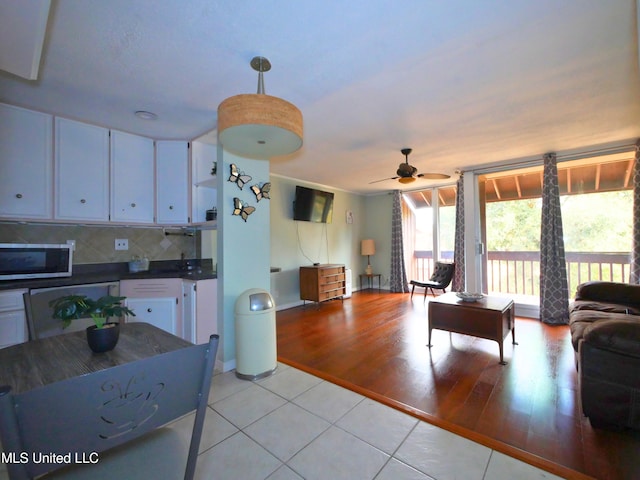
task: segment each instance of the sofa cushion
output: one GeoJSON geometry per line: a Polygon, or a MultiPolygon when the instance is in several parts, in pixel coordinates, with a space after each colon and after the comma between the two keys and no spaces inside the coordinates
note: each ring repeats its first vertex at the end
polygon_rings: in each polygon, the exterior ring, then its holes
{"type": "Polygon", "coordinates": [[[571,303],[570,310],[572,312],[582,310],[589,310],[605,312],[629,314],[634,315],[640,315],[640,306],[626,305],[602,301],[586,300],[575,300],[571,303]]]}
{"type": "Polygon", "coordinates": [[[585,328],[583,332],[583,340],[590,345],[595,347],[633,357],[640,358],[640,319],[634,316],[627,316],[624,318],[614,318],[600,322],[592,323],[585,328]]]}
{"type": "Polygon", "coordinates": [[[584,337],[585,331],[593,322],[604,322],[612,320],[619,320],[634,319],[640,326],[640,317],[633,316],[622,313],[615,313],[593,310],[574,310],[570,315],[570,327],[572,344],[576,353],[578,350],[578,345],[580,340],[584,337]]]}
{"type": "Polygon", "coordinates": [[[591,300],[637,307],[640,308],[640,285],[614,282],[592,281],[578,285],[575,300],[591,300]]]}

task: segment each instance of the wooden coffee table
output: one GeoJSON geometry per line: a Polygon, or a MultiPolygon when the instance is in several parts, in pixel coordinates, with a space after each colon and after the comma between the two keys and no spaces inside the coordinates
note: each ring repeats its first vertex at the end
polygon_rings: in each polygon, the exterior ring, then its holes
{"type": "Polygon", "coordinates": [[[432,347],[431,340],[432,329],[437,329],[474,336],[496,341],[499,345],[500,361],[501,366],[506,364],[503,358],[503,342],[511,330],[513,344],[517,345],[515,338],[515,324],[514,303],[511,299],[495,296],[487,296],[476,302],[466,302],[457,297],[455,293],[449,292],[430,300],[428,308],[428,347],[432,347]]]}

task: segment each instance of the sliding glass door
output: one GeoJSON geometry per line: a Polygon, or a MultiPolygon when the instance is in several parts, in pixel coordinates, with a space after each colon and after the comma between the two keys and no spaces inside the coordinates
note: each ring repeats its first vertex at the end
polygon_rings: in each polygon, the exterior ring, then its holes
{"type": "MultiPolygon", "coordinates": [[[[558,163],[558,168],[569,291],[572,297],[578,284],[589,280],[628,281],[632,226],[632,184],[630,176],[634,160],[633,152],[558,163]]],[[[507,294],[526,304],[537,304],[539,297],[539,281],[540,271],[539,254],[541,207],[542,166],[478,175],[480,198],[481,236],[485,246],[483,280],[483,291],[490,294],[507,294]]]]}
{"type": "Polygon", "coordinates": [[[453,251],[455,227],[455,210],[456,188],[455,184],[447,186],[438,187],[407,192],[403,194],[405,209],[403,217],[405,244],[405,259],[409,280],[427,280],[433,272],[434,261],[439,260],[453,261],[453,251]]]}

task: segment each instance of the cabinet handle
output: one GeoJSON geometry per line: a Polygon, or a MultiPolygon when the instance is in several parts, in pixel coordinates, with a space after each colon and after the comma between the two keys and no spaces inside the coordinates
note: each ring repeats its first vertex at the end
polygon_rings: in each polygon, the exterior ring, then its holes
{"type": "Polygon", "coordinates": [[[131,203],[131,207],[135,208],[136,206],[136,204],[135,203],[131,203]]]}
{"type": "Polygon", "coordinates": [[[173,210],[174,207],[172,206],[174,205],[170,205],[169,208],[171,210],[173,210]]]}
{"type": "Polygon", "coordinates": [[[86,198],[85,200],[84,198],[80,200],[80,203],[85,204],[86,202],[86,198]]]}
{"type": "Polygon", "coordinates": [[[153,312],[152,311],[152,308],[148,308],[147,311],[149,313],[153,312]]]}
{"type": "Polygon", "coordinates": [[[16,197],[16,198],[20,199],[24,196],[20,193],[19,193],[15,195],[16,197]]]}

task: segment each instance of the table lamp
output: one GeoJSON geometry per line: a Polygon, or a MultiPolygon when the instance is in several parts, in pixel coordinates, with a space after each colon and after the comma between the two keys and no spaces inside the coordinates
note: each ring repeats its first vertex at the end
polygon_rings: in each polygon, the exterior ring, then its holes
{"type": "Polygon", "coordinates": [[[361,241],[361,255],[367,256],[367,262],[368,264],[365,270],[366,275],[371,275],[373,272],[370,262],[370,255],[375,255],[375,244],[373,239],[366,239],[361,241]]]}

